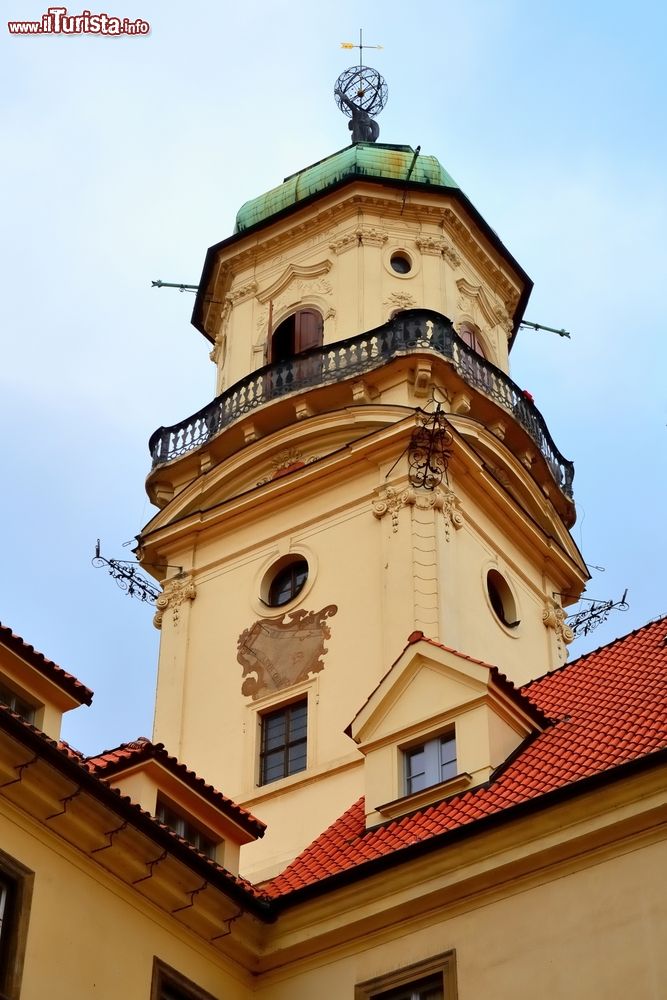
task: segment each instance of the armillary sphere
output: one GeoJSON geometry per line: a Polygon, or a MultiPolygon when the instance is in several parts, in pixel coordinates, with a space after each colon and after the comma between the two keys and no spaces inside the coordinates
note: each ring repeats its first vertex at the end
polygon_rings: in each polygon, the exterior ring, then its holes
{"type": "Polygon", "coordinates": [[[388,94],[388,90],[385,80],[378,71],[370,67],[361,65],[351,67],[343,72],[337,79],[334,92],[337,105],[344,114],[351,118],[354,113],[355,108],[365,112],[372,117],[378,115],[386,105],[388,94]]]}

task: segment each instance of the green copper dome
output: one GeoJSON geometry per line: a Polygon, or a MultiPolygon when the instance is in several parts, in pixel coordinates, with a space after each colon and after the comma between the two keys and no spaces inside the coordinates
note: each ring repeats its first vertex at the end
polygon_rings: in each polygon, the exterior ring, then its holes
{"type": "Polygon", "coordinates": [[[241,233],[312,196],[323,193],[350,178],[361,177],[369,180],[416,183],[444,189],[456,189],[459,187],[434,156],[415,155],[415,150],[408,146],[373,143],[356,143],[286,178],[282,184],[266,193],[245,203],[237,213],[235,232],[241,233]]]}

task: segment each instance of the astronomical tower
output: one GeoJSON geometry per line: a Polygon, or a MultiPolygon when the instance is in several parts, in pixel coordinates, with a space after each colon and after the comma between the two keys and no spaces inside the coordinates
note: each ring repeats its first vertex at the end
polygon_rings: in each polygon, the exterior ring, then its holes
{"type": "Polygon", "coordinates": [[[140,534],[138,557],[163,586],[156,616],[161,638],[153,740],[267,823],[266,837],[241,849],[241,872],[256,881],[274,875],[365,791],[369,824],[391,815],[391,808],[428,781],[429,768],[438,768],[437,784],[451,773],[482,781],[506,756],[522,724],[505,702],[491,724],[484,757],[470,720],[480,699],[470,695],[464,715],[432,703],[406,678],[397,753],[384,751],[381,739],[365,746],[363,711],[410,643],[428,638],[453,677],[449,656],[490,665],[516,687],[563,664],[570,635],[562,607],[579,597],[588,575],[569,531],[575,521],[571,463],[562,456],[532,398],[510,378],[510,356],[533,283],[437,158],[407,146],[379,142],[375,115],[387,92],[377,74],[362,65],[340,77],[334,96],[349,118],[352,143],[248,202],[237,213],[235,232],[207,250],[193,315],[193,326],[209,341],[216,374],[214,399],[175,426],[159,428],[151,439],[152,466],[146,488],[158,511],[140,534]],[[430,761],[433,732],[437,737],[438,762],[430,761]]]}

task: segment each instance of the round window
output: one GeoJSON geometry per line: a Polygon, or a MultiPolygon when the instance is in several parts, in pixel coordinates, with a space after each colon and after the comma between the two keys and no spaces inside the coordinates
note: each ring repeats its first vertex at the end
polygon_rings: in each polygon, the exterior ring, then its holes
{"type": "Polygon", "coordinates": [[[496,616],[502,624],[509,628],[516,628],[520,623],[517,619],[517,610],[514,598],[507,582],[497,570],[491,569],[487,575],[487,591],[491,605],[496,616]]]}
{"type": "Polygon", "coordinates": [[[410,257],[403,251],[393,253],[390,259],[390,264],[393,270],[398,274],[404,275],[409,273],[412,269],[412,263],[410,257]]]}
{"type": "Polygon", "coordinates": [[[308,565],[305,559],[296,559],[279,568],[271,580],[268,590],[268,598],[267,603],[272,607],[280,607],[290,602],[300,593],[306,582],[308,575],[308,565]]]}

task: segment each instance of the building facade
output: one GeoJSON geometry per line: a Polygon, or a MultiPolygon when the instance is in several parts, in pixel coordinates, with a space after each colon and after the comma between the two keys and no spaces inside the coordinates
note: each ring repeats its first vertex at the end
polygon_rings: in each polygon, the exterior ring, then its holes
{"type": "Polygon", "coordinates": [[[0,996],[64,997],[193,998],[421,998],[626,996],[658,1000],[664,990],[666,907],[659,874],[665,867],[665,624],[661,621],[569,664],[567,608],[584,590],[588,570],[569,532],[575,519],[572,465],[559,451],[530,395],[510,379],[510,355],[532,286],[528,276],[437,160],[408,147],[357,141],[240,208],[235,233],[207,251],[192,323],[210,341],[217,396],[196,414],[153,435],[147,490],[158,511],[138,536],[137,558],[162,584],[154,621],[161,633],[154,733],[87,759],[60,741],[60,717],[93,693],[7,630],[0,637],[2,922],[0,996]]]}

